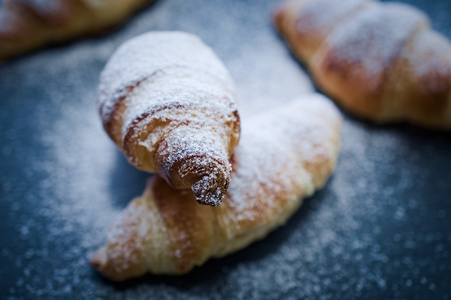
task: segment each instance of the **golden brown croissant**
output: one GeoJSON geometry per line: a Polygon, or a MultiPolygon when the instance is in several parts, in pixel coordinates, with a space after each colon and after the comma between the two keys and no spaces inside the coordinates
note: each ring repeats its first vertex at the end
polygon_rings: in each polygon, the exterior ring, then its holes
{"type": "Polygon", "coordinates": [[[38,0],[4,0],[0,13],[0,61],[16,56],[47,45],[66,41],[84,35],[91,35],[113,27],[124,21],[134,12],[148,4],[151,0],[49,0],[42,1],[38,0]]]}
{"type": "Polygon", "coordinates": [[[231,168],[229,160],[239,140],[240,130],[240,123],[235,101],[235,89],[234,84],[227,70],[213,52],[196,37],[190,34],[179,32],[151,32],[132,39],[119,48],[109,61],[101,75],[99,90],[99,106],[105,130],[125,154],[130,163],[142,170],[160,174],[173,187],[180,189],[192,189],[198,202],[203,204],[218,205],[224,196],[230,180],[231,168]]]}
{"type": "Polygon", "coordinates": [[[408,5],[395,3],[382,3],[366,0],[294,0],[286,4],[277,11],[274,17],[275,25],[295,54],[306,63],[320,88],[330,95],[348,111],[360,117],[379,122],[407,121],[428,127],[451,130],[451,44],[446,38],[430,28],[429,20],[423,13],[408,5]]]}
{"type": "Polygon", "coordinates": [[[340,137],[341,117],[332,103],[322,96],[313,94],[273,111],[259,115],[243,124],[243,136],[232,159],[233,167],[232,180],[227,195],[218,207],[195,205],[190,192],[172,189],[159,177],[150,178],[146,190],[142,196],[132,201],[109,231],[106,245],[97,251],[90,263],[106,277],[116,282],[139,276],[149,272],[156,274],[181,274],[189,272],[193,267],[201,265],[210,257],[220,257],[244,248],[254,241],[261,239],[277,227],[286,222],[301,204],[303,198],[311,195],[315,190],[322,187],[334,168],[339,148],[340,137]]]}

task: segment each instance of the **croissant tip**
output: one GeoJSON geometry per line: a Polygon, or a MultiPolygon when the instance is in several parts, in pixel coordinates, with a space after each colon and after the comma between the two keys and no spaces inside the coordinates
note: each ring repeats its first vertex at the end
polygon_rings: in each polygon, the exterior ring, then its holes
{"type": "Polygon", "coordinates": [[[199,204],[204,205],[215,206],[213,207],[219,206],[222,200],[223,199],[219,200],[215,199],[216,200],[208,199],[204,199],[196,197],[196,200],[199,204]]]}
{"type": "MultiPolygon", "coordinates": [[[[203,193],[195,193],[195,197],[197,202],[200,204],[204,205],[217,206],[219,205],[224,197],[224,193],[220,192],[218,193],[207,192],[203,193]]],[[[219,190],[219,188],[216,189],[219,190]]]]}
{"type": "Polygon", "coordinates": [[[99,249],[98,249],[90,260],[89,263],[90,261],[90,265],[99,270],[105,265],[107,257],[106,254],[106,249],[107,248],[103,247],[99,249]]]}
{"type": "Polygon", "coordinates": [[[193,192],[196,200],[199,204],[214,206],[220,205],[221,201],[225,196],[230,182],[231,174],[231,165],[223,163],[215,167],[210,173],[200,177],[190,186],[193,192]]]}
{"type": "Polygon", "coordinates": [[[218,206],[221,202],[225,195],[228,185],[228,181],[224,186],[212,185],[208,178],[204,178],[192,185],[192,189],[194,193],[197,202],[203,205],[218,206]]]}

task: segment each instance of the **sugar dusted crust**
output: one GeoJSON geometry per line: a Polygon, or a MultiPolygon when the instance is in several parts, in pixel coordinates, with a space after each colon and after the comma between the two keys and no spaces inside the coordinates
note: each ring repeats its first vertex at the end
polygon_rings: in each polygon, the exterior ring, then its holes
{"type": "Polygon", "coordinates": [[[240,134],[240,120],[236,105],[234,84],[227,70],[210,48],[194,35],[181,32],[151,32],[137,37],[125,43],[113,54],[102,73],[98,93],[98,105],[105,129],[125,155],[130,163],[141,170],[158,173],[173,187],[180,189],[192,189],[199,203],[217,206],[224,196],[230,181],[231,166],[229,160],[238,142],[240,134]]]}

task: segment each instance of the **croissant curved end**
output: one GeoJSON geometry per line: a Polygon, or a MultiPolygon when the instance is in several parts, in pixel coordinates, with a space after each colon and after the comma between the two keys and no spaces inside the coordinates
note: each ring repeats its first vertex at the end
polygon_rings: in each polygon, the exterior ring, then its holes
{"type": "Polygon", "coordinates": [[[99,270],[102,270],[107,262],[107,256],[106,247],[101,247],[96,251],[90,260],[90,264],[95,268],[99,270]]]}
{"type": "Polygon", "coordinates": [[[90,260],[90,264],[95,268],[100,271],[101,274],[110,280],[116,282],[124,281],[126,279],[138,276],[142,274],[141,268],[137,268],[136,266],[131,266],[124,262],[123,257],[119,256],[118,258],[112,260],[108,253],[108,246],[103,246],[97,250],[93,256],[90,260]],[[124,267],[121,267],[121,263],[123,263],[124,267]]]}

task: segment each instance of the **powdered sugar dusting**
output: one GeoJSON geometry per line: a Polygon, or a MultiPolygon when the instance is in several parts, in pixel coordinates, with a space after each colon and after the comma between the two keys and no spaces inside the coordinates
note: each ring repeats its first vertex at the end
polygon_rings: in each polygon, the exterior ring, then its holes
{"type": "Polygon", "coordinates": [[[290,207],[288,203],[279,203],[277,198],[287,201],[296,201],[313,193],[314,189],[319,187],[329,175],[331,168],[321,174],[320,180],[314,172],[324,164],[334,165],[337,152],[341,118],[337,110],[330,101],[319,95],[311,95],[298,100],[274,110],[256,116],[243,124],[243,134],[240,144],[235,153],[235,162],[237,169],[233,172],[229,193],[228,204],[237,216],[238,226],[254,222],[262,218],[264,223],[268,216],[274,216],[281,207],[290,207]],[[326,115],[331,118],[323,118],[319,115],[326,115]],[[259,199],[257,206],[255,199],[259,199]]]}
{"type": "MultiPolygon", "coordinates": [[[[233,113],[236,111],[235,97],[230,86],[228,90],[224,85],[218,85],[218,81],[206,74],[193,74],[193,70],[181,70],[171,69],[164,71],[164,75],[157,75],[144,81],[127,96],[126,101],[128,108],[124,115],[125,123],[123,127],[123,136],[127,135],[131,127],[148,124],[155,120],[167,123],[169,128],[165,129],[156,136],[149,135],[150,139],[139,141],[151,151],[155,149],[156,143],[172,129],[183,124],[189,124],[195,128],[209,127],[226,141],[230,133],[230,128],[223,125],[238,121],[233,113]]],[[[137,130],[133,138],[139,139],[137,130]]]]}
{"type": "Polygon", "coordinates": [[[357,14],[356,16],[331,33],[327,41],[337,59],[342,60],[350,64],[360,67],[361,71],[362,82],[367,82],[370,88],[375,89],[379,88],[383,82],[386,70],[390,68],[393,60],[398,57],[408,40],[421,25],[428,22],[427,16],[411,6],[394,3],[385,3],[383,4],[373,5],[357,14]]]}
{"type": "Polygon", "coordinates": [[[301,32],[311,34],[312,30],[316,35],[324,36],[337,26],[338,22],[348,15],[356,9],[366,3],[370,3],[370,1],[364,0],[347,0],[341,1],[319,0],[305,0],[303,1],[297,1],[300,5],[299,11],[297,14],[298,22],[296,28],[301,32]]]}
{"type": "Polygon", "coordinates": [[[119,99],[127,95],[127,87],[135,87],[137,83],[141,82],[160,72],[167,73],[168,69],[172,71],[169,78],[176,75],[176,79],[183,78],[189,80],[189,76],[200,74],[216,79],[217,83],[228,92],[233,94],[234,90],[233,83],[224,66],[216,57],[211,49],[207,47],[196,37],[187,33],[177,32],[152,32],[137,37],[122,45],[110,59],[102,73],[99,89],[99,104],[102,108],[102,118],[107,119],[119,99]]]}
{"type": "Polygon", "coordinates": [[[402,53],[401,57],[407,60],[411,73],[412,79],[420,88],[424,94],[437,93],[443,93],[451,88],[451,44],[445,37],[436,32],[428,30],[422,30],[402,53]]]}

